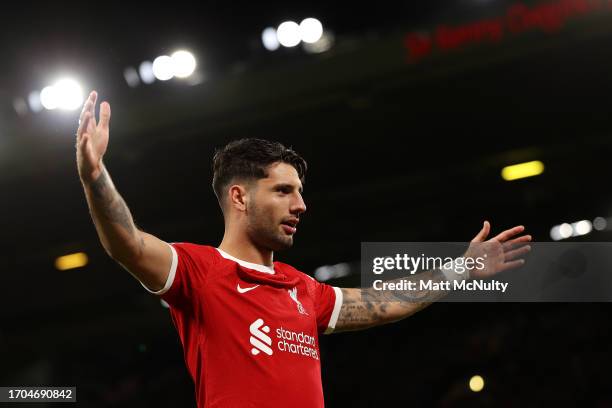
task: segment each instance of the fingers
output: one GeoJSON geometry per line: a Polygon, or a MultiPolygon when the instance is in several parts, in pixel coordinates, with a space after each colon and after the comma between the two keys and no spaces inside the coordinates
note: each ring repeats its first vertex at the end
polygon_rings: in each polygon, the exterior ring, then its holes
{"type": "Polygon", "coordinates": [[[85,130],[89,135],[95,135],[96,129],[96,123],[95,116],[91,112],[87,112],[87,115],[88,119],[87,124],[85,130]]]}
{"type": "Polygon", "coordinates": [[[519,237],[503,243],[503,247],[504,251],[508,251],[515,248],[517,246],[526,242],[531,242],[532,240],[532,236],[530,235],[525,235],[519,237]]]}
{"type": "Polygon", "coordinates": [[[517,226],[510,229],[506,230],[499,234],[495,237],[493,239],[498,241],[500,242],[504,242],[508,240],[510,238],[524,231],[525,227],[523,226],[517,226]]]}
{"type": "Polygon", "coordinates": [[[85,129],[89,129],[88,128],[89,121],[93,118],[95,122],[95,104],[97,97],[96,91],[92,91],[85,102],[79,118],[79,124],[76,135],[77,137],[77,143],[80,139],[85,129]]]}
{"type": "Polygon", "coordinates": [[[96,117],[95,112],[97,99],[98,95],[96,91],[91,91],[89,99],[91,100],[91,104],[88,106],[91,119],[90,120],[90,121],[93,125],[94,130],[96,126],[96,117]]]}
{"type": "Polygon", "coordinates": [[[518,248],[511,251],[505,252],[504,257],[506,262],[509,261],[513,260],[522,256],[526,254],[531,251],[531,246],[527,244],[524,244],[524,245],[518,248]]]}
{"type": "Polygon", "coordinates": [[[107,102],[102,102],[100,106],[100,120],[99,127],[104,130],[108,130],[109,129],[109,125],[111,114],[110,104],[107,102]]]}
{"type": "Polygon", "coordinates": [[[473,242],[483,242],[487,237],[490,232],[490,224],[488,221],[484,221],[483,226],[483,227],[480,232],[476,235],[472,241],[473,242]]]}
{"type": "Polygon", "coordinates": [[[79,143],[83,135],[85,129],[87,129],[90,117],[90,113],[84,111],[81,115],[81,116],[79,120],[79,127],[78,127],[76,135],[77,139],[77,144],[79,143]]]}

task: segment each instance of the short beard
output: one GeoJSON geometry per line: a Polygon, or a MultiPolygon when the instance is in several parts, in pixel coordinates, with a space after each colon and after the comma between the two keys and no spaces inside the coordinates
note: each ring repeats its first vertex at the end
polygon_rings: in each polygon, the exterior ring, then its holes
{"type": "Polygon", "coordinates": [[[293,238],[290,236],[282,236],[278,231],[278,225],[274,225],[268,218],[268,214],[253,203],[249,203],[247,208],[248,214],[247,234],[253,243],[258,246],[273,251],[279,251],[290,248],[293,244],[293,238]]]}

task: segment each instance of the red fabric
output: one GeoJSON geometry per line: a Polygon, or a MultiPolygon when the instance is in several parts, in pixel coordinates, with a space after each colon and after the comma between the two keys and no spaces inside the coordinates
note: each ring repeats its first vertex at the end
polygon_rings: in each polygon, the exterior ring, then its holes
{"type": "Polygon", "coordinates": [[[318,336],[327,328],[335,303],[334,289],[283,263],[274,262],[275,275],[246,268],[231,260],[225,259],[214,247],[185,243],[174,243],[178,258],[176,274],[170,289],[161,297],[169,304],[172,318],[183,345],[186,364],[195,384],[198,408],[269,407],[316,408],[324,406],[320,367],[318,336]],[[244,292],[239,294],[238,285],[244,292]]]}

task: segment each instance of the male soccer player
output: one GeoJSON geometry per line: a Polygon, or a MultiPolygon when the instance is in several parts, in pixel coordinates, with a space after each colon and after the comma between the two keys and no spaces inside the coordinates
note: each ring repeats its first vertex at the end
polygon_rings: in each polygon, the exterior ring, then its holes
{"type": "MultiPolygon", "coordinates": [[[[196,399],[199,408],[270,407],[316,408],[324,405],[321,379],[318,334],[368,328],[408,317],[430,303],[409,301],[410,294],[396,297],[369,289],[336,288],[320,283],[289,265],[273,261],[274,252],[291,247],[302,215],[307,210],[301,192],[307,164],[297,153],[277,143],[256,139],[245,139],[230,143],[215,154],[213,186],[224,216],[225,231],[221,244],[215,247],[186,243],[167,243],[137,228],[126,204],[115,188],[102,160],[107,149],[109,138],[110,105],[104,101],[100,106],[99,124],[94,117],[97,95],[94,90],[84,104],[76,136],[78,170],[92,217],[103,247],[109,255],[131,273],[149,291],[159,296],[169,304],[172,318],[181,340],[188,370],[195,383],[196,399]]],[[[521,265],[529,235],[518,236],[525,228],[515,227],[488,241],[492,246],[487,270],[472,272],[482,277],[521,265]]],[[[486,223],[473,242],[484,242],[491,227],[486,223]]],[[[430,271],[432,279],[445,280],[444,272],[430,271]]]]}

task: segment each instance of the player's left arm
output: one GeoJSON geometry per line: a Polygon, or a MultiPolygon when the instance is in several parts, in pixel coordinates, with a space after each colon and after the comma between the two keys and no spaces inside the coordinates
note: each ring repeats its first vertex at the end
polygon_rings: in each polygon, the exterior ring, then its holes
{"type": "MultiPolygon", "coordinates": [[[[448,293],[440,290],[388,291],[375,290],[374,288],[342,288],[343,301],[335,327],[334,332],[360,330],[404,319],[423,309],[443,297],[448,293]]],[[[518,226],[504,231],[492,239],[485,241],[490,231],[490,225],[486,220],[483,227],[471,242],[477,244],[471,244],[464,256],[476,257],[484,253],[488,254],[484,270],[472,269],[470,273],[473,278],[488,278],[503,271],[521,266],[525,261],[520,258],[530,250],[528,243],[532,240],[530,235],[520,235],[524,230],[524,226],[518,226]]],[[[405,278],[410,280],[429,280],[441,282],[448,280],[446,276],[441,270],[431,270],[418,275],[405,278]]]]}

